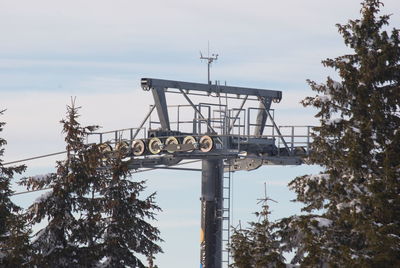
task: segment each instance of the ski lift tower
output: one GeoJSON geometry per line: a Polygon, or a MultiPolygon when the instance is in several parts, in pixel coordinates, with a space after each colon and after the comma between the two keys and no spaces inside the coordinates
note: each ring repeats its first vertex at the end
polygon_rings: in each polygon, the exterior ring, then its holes
{"type": "Polygon", "coordinates": [[[141,78],[141,88],[152,93],[154,102],[141,124],[136,128],[131,128],[102,133],[98,133],[98,141],[104,150],[124,150],[130,169],[155,168],[169,168],[177,170],[180,162],[187,160],[200,160],[202,164],[201,189],[201,246],[200,260],[202,268],[215,268],[228,267],[230,258],[228,249],[230,234],[231,172],[243,170],[251,171],[265,165],[300,165],[309,152],[311,126],[279,126],[275,123],[274,114],[271,104],[280,102],[282,98],[282,91],[263,89],[239,87],[207,83],[207,84],[148,78],[141,78]],[[167,96],[174,93],[182,96],[188,103],[167,106],[167,96]],[[195,99],[206,98],[210,102],[196,102],[195,99]],[[157,116],[151,115],[156,111],[157,116]],[[144,127],[147,121],[148,127],[144,127]]]}

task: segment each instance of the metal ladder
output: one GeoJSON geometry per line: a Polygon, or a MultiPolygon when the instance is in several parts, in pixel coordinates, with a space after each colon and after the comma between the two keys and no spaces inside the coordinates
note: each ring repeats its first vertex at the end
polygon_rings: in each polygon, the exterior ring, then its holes
{"type": "Polygon", "coordinates": [[[230,238],[231,216],[231,173],[232,173],[230,165],[227,164],[228,172],[224,172],[223,179],[223,198],[222,221],[222,267],[227,268],[229,267],[230,263],[231,256],[229,246],[230,248],[230,238]]]}

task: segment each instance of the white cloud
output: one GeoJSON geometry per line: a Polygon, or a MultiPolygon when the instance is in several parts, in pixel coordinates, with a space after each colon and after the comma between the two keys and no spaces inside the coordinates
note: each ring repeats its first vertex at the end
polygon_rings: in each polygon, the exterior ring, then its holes
{"type": "MultiPolygon", "coordinates": [[[[336,1],[292,1],[225,1],[130,1],[124,0],[112,1],[52,1],[48,0],[28,1],[7,1],[0,2],[0,29],[2,33],[0,46],[2,53],[22,53],[26,52],[37,53],[91,54],[127,52],[135,50],[143,52],[148,48],[165,51],[195,51],[206,46],[206,40],[210,40],[221,53],[228,51],[240,51],[241,55],[252,54],[263,49],[268,52],[270,46],[283,49],[307,44],[301,40],[307,40],[309,45],[319,38],[336,35],[335,22],[346,22],[348,18],[358,16],[359,3],[344,0],[336,1]],[[258,48],[252,50],[247,48],[258,48]]],[[[386,0],[385,11],[399,10],[399,3],[395,0],[386,0]]],[[[399,15],[394,16],[395,22],[400,20],[399,15]]]]}

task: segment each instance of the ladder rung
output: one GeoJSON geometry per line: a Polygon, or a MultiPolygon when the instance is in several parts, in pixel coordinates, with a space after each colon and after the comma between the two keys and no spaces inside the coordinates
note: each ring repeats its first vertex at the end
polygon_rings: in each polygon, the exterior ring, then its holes
{"type": "Polygon", "coordinates": [[[225,266],[230,264],[230,259],[231,251],[224,246],[230,244],[230,217],[231,193],[231,172],[230,165],[225,165],[227,166],[223,168],[228,168],[229,170],[228,172],[224,173],[223,180],[223,196],[222,198],[224,202],[223,203],[222,214],[221,216],[223,224],[222,228],[222,242],[224,245],[222,251],[224,253],[224,257],[223,258],[222,263],[224,263],[224,268],[225,266]]]}

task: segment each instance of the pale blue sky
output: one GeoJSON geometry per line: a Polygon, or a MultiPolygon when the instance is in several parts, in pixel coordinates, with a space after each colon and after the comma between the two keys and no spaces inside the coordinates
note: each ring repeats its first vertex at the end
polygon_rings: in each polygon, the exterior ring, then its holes
{"type": "MultiPolygon", "coordinates": [[[[307,95],[313,94],[305,82],[307,78],[322,82],[334,72],[323,68],[319,61],[326,58],[338,56],[348,52],[337,32],[336,23],[346,23],[348,18],[359,18],[360,0],[292,0],[272,1],[260,0],[238,1],[185,1],[85,0],[53,1],[47,0],[0,0],[0,107],[8,109],[2,119],[8,122],[3,135],[8,140],[5,161],[9,161],[64,150],[59,120],[65,115],[65,105],[69,103],[70,96],[77,96],[78,104],[83,107],[81,111],[83,124],[99,124],[106,130],[137,126],[152,102],[151,94],[140,89],[139,83],[140,77],[149,77],[188,81],[206,82],[206,65],[199,60],[199,49],[206,53],[208,40],[212,51],[221,56],[212,68],[212,78],[233,85],[283,90],[283,101],[275,106],[278,125],[306,125],[316,123],[312,110],[303,108],[298,102],[307,95]]],[[[159,215],[159,225],[165,242],[162,246],[165,252],[157,257],[161,268],[186,267],[199,267],[200,172],[153,171],[137,175],[148,180],[148,191],[158,191],[157,200],[164,211],[159,215]]],[[[300,166],[296,167],[264,167],[252,172],[240,172],[234,175],[234,224],[240,219],[244,222],[255,219],[251,213],[257,210],[256,199],[263,195],[263,183],[267,181],[268,195],[280,203],[272,204],[272,218],[276,219],[297,212],[299,207],[288,200],[295,198],[285,185],[296,176],[318,171],[316,167],[300,166]]],[[[26,163],[30,166],[26,175],[33,175],[52,170],[56,157],[26,163]]],[[[400,1],[387,0],[383,13],[393,13],[391,26],[400,27],[400,1]]],[[[19,204],[27,205],[36,198],[37,193],[15,197],[19,204]]]]}

